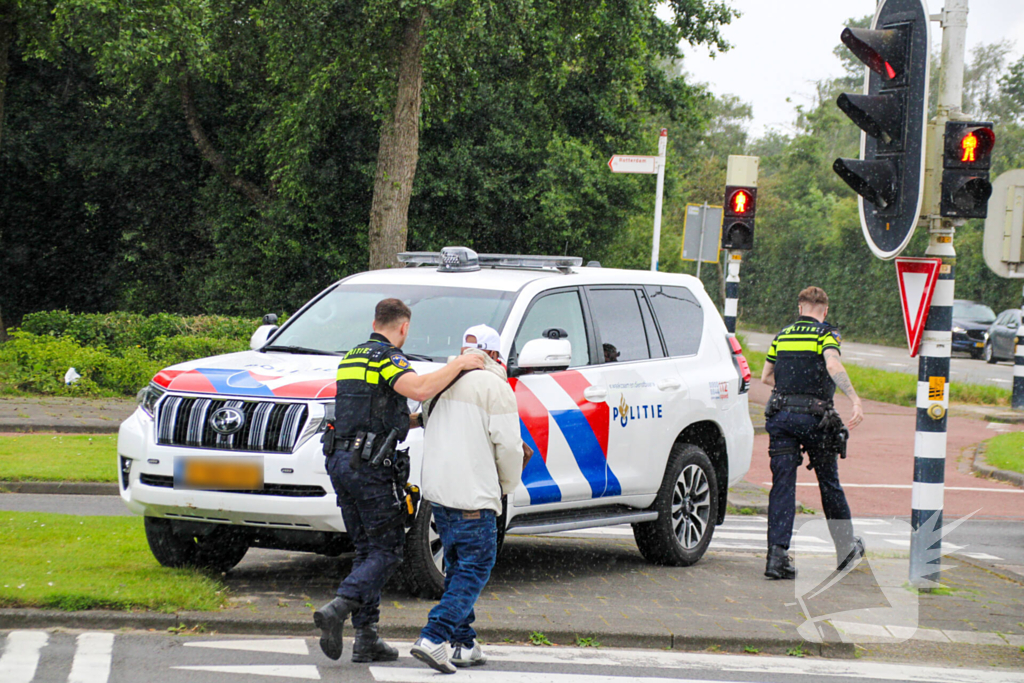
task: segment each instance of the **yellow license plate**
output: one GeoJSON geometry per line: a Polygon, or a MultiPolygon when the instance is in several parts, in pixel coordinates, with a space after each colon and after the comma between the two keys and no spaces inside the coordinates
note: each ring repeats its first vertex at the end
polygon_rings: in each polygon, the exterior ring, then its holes
{"type": "Polygon", "coordinates": [[[982,342],[976,342],[976,347],[978,348],[982,348],[984,347],[984,343],[982,342]]]}
{"type": "Polygon", "coordinates": [[[264,466],[262,457],[242,457],[205,458],[177,458],[175,464],[174,487],[182,489],[207,490],[261,490],[264,484],[264,466]]]}

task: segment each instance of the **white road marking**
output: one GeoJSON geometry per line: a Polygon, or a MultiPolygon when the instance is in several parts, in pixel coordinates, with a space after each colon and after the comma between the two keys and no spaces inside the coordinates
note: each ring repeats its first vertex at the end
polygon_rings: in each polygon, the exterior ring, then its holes
{"type": "Polygon", "coordinates": [[[94,632],[81,633],[77,638],[75,654],[67,683],[107,683],[111,672],[112,652],[115,635],[112,633],[94,632]]]}
{"type": "Polygon", "coordinates": [[[906,363],[905,363],[888,362],[887,365],[892,366],[899,367],[903,367],[907,365],[906,363]]]}
{"type": "Polygon", "coordinates": [[[0,679],[6,683],[29,683],[33,680],[40,657],[40,652],[48,640],[48,634],[40,631],[13,631],[8,634],[3,655],[0,659],[0,679]]]}
{"type": "Polygon", "coordinates": [[[979,560],[996,561],[1006,561],[1002,558],[985,553],[962,553],[966,556],[975,559],[979,560]]]}
{"type": "Polygon", "coordinates": [[[236,666],[182,666],[170,667],[177,670],[199,671],[260,676],[271,676],[309,680],[320,680],[320,675],[316,665],[238,665],[236,666]]]}
{"type": "MultiPolygon", "coordinates": [[[[947,491],[982,492],[989,493],[1001,493],[1024,494],[1024,490],[1018,489],[1012,489],[980,487],[965,487],[947,486],[943,488],[947,491]]],[[[907,484],[869,484],[845,483],[841,484],[845,488],[867,488],[890,489],[911,489],[913,485],[907,484]]],[[[798,482],[796,486],[807,487],[817,487],[818,484],[811,482],[798,482]]],[[[765,485],[771,486],[771,482],[765,482],[765,485]]]]}
{"type": "MultiPolygon", "coordinates": [[[[723,674],[734,673],[842,677],[865,680],[878,679],[907,681],[911,683],[961,683],[966,680],[982,683],[1024,683],[1024,673],[940,668],[847,660],[813,659],[672,652],[645,650],[588,649],[564,647],[545,648],[489,645],[484,648],[491,663],[519,663],[539,665],[581,665],[685,670],[688,675],[716,677],[723,674]]],[[[643,683],[658,683],[666,679],[654,677],[634,677],[526,672],[485,671],[473,669],[459,671],[457,680],[468,683],[623,683],[627,680],[637,680],[643,683]]],[[[389,668],[372,666],[368,669],[375,680],[396,683],[411,683],[427,680],[437,682],[438,676],[430,668],[389,668]]],[[[397,645],[402,657],[408,658],[410,643],[397,645]]],[[[691,678],[672,678],[676,682],[699,683],[691,678]]]]}
{"type": "Polygon", "coordinates": [[[235,640],[188,642],[183,645],[189,647],[221,649],[301,655],[309,655],[309,650],[305,639],[297,639],[235,640]]]}
{"type": "Polygon", "coordinates": [[[1013,428],[1010,424],[990,422],[987,426],[987,429],[991,430],[1000,431],[1009,431],[1013,429],[1013,428]]]}
{"type": "Polygon", "coordinates": [[[992,380],[993,382],[1010,384],[1011,382],[1012,384],[1012,380],[1005,379],[999,378],[993,378],[992,380]]]}

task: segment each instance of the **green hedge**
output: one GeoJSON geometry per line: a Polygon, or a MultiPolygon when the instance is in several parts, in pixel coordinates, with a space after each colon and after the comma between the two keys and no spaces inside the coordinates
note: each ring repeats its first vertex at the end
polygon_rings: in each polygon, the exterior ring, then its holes
{"type": "Polygon", "coordinates": [[[133,395],[164,367],[194,359],[248,349],[249,337],[261,322],[253,319],[218,316],[199,316],[183,317],[165,313],[150,316],[128,313],[92,314],[74,314],[63,310],[28,314],[7,343],[0,345],[0,390],[8,393],[23,392],[52,395],[133,395]],[[74,385],[66,386],[62,378],[70,366],[83,376],[74,385]]]}

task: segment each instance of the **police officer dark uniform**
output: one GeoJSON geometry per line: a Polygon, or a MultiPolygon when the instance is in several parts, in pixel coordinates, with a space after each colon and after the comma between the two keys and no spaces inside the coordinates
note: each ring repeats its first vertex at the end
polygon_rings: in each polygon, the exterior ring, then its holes
{"type": "MultiPolygon", "coordinates": [[[[380,591],[402,560],[405,539],[402,504],[396,474],[402,463],[396,448],[416,421],[411,421],[407,398],[422,402],[440,392],[463,370],[483,367],[483,358],[461,355],[438,371],[418,376],[401,349],[407,337],[412,311],[399,299],[385,299],[377,304],[371,339],[348,352],[339,363],[334,424],[325,437],[327,466],[349,538],[356,548],[352,568],[337,590],[337,597],[314,613],[314,622],[321,631],[321,650],[332,659],[341,658],[344,620],[351,614],[356,634],[352,660],[357,662],[394,661],[399,653],[378,637],[380,591]]],[[[404,475],[408,476],[407,460],[404,475]]]]}
{"type": "Polygon", "coordinates": [[[765,411],[773,482],[769,500],[768,549],[765,576],[774,579],[794,579],[797,573],[788,552],[793,530],[797,471],[802,461],[801,450],[806,452],[817,477],[824,511],[836,549],[839,568],[843,569],[864,554],[863,541],[853,535],[850,510],[838,476],[838,455],[845,457],[845,440],[848,434],[833,406],[833,396],[837,386],[853,401],[853,413],[848,426],[853,429],[864,418],[861,403],[840,360],[839,344],[832,326],[824,322],[828,309],[828,297],[819,287],[807,287],[798,297],[800,318],[777,334],[768,352],[761,380],[775,389],[765,411]]]}

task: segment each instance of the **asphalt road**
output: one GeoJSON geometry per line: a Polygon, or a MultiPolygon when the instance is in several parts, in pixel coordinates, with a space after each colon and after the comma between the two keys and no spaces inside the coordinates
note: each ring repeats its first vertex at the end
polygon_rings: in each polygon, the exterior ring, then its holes
{"type": "MultiPolygon", "coordinates": [[[[352,641],[348,641],[341,661],[330,661],[320,652],[316,639],[291,637],[238,638],[101,631],[88,632],[27,630],[1,633],[0,680],[6,683],[135,683],[146,681],[165,683],[230,683],[246,680],[294,680],[411,683],[444,679],[408,655],[410,643],[398,643],[401,655],[397,662],[370,666],[347,661],[352,641]]],[[[761,683],[848,683],[868,681],[923,683],[1024,683],[1024,672],[1017,670],[946,668],[867,661],[627,650],[486,645],[489,662],[484,666],[458,672],[451,680],[466,683],[659,683],[666,681],[761,683]]]]}
{"type": "MultiPolygon", "coordinates": [[[[892,347],[843,341],[842,346],[843,362],[918,375],[918,359],[910,357],[906,347],[892,347]]],[[[991,365],[982,360],[975,360],[957,352],[951,360],[951,382],[991,385],[1012,390],[1013,378],[1013,363],[1003,362],[991,365]]],[[[747,348],[766,353],[775,335],[765,333],[740,331],[747,341],[747,348]]]]}

